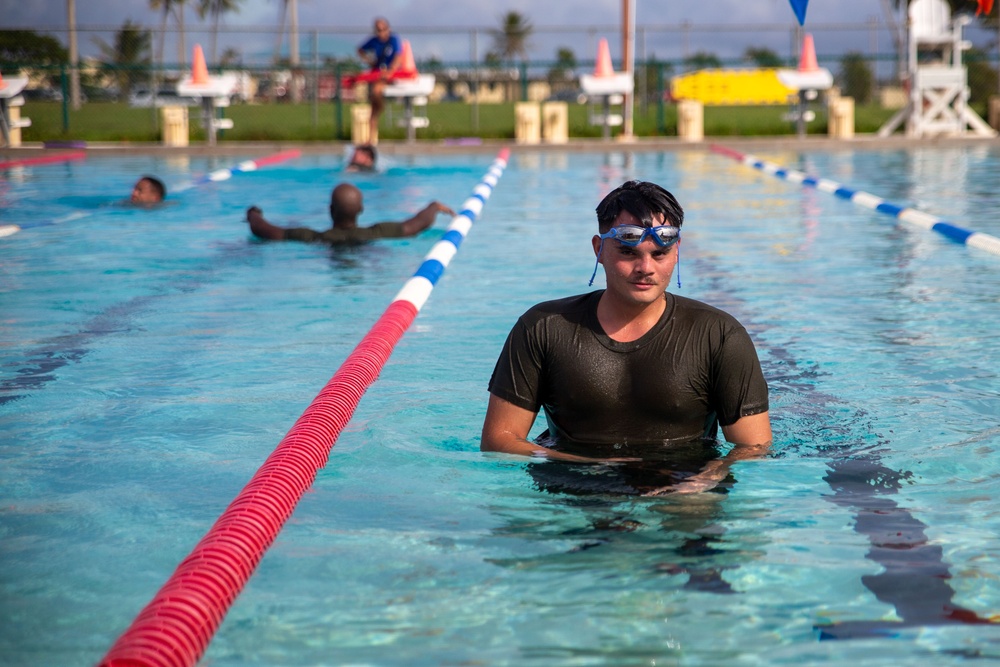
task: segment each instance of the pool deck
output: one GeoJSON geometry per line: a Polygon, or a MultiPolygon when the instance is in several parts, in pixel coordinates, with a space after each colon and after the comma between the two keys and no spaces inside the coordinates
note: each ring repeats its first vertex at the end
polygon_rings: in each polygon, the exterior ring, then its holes
{"type": "MultiPolygon", "coordinates": [[[[1000,138],[962,137],[943,137],[915,140],[901,135],[883,138],[872,135],[856,135],[854,139],[844,140],[821,136],[800,138],[792,136],[747,137],[725,136],[707,137],[702,142],[686,142],[674,137],[643,137],[630,140],[574,139],[562,144],[518,144],[513,140],[452,141],[440,140],[409,143],[402,141],[385,141],[378,144],[378,150],[385,155],[439,155],[476,153],[493,154],[505,145],[518,153],[575,151],[584,152],[706,151],[714,144],[721,144],[748,153],[775,150],[835,151],[840,150],[875,150],[926,147],[950,147],[975,145],[1000,146],[1000,138]]],[[[298,149],[304,154],[342,154],[350,144],[344,141],[324,142],[225,142],[212,146],[199,144],[182,147],[167,147],[157,143],[120,143],[102,142],[88,143],[81,148],[95,155],[182,155],[245,156],[249,154],[266,154],[289,149],[298,149]]],[[[27,143],[17,148],[0,148],[0,158],[22,158],[68,151],[70,147],[46,148],[40,143],[27,143]]]]}

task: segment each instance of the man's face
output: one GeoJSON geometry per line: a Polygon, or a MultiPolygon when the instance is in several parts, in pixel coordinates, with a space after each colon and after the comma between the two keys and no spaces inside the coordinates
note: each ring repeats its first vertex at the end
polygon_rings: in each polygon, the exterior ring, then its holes
{"type": "Polygon", "coordinates": [[[380,39],[384,40],[389,36],[390,32],[388,23],[380,20],[375,22],[374,27],[374,32],[380,39]]]}
{"type": "Polygon", "coordinates": [[[133,204],[146,204],[157,203],[161,201],[158,191],[148,179],[141,179],[134,186],[130,199],[133,204]]]}
{"type": "MultiPolygon", "coordinates": [[[[639,245],[631,247],[612,239],[605,240],[602,249],[599,237],[595,235],[592,241],[595,254],[601,249],[599,260],[604,266],[609,295],[628,304],[643,305],[652,303],[661,297],[668,285],[677,262],[677,248],[679,242],[668,248],[660,246],[651,238],[645,238],[639,245]]],[[[642,224],[636,217],[623,210],[614,221],[613,226],[642,224]]],[[[654,222],[657,226],[665,224],[661,214],[654,222]]]]}
{"type": "Polygon", "coordinates": [[[355,151],[351,160],[351,163],[358,166],[370,167],[374,164],[369,154],[366,151],[360,150],[355,151]]]}

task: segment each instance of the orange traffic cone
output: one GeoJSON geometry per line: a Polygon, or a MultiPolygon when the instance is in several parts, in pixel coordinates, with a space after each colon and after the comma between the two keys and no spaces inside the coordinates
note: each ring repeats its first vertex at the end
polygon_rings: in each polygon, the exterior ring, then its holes
{"type": "Polygon", "coordinates": [[[398,73],[406,75],[417,75],[417,70],[409,40],[402,40],[401,56],[401,64],[397,71],[398,73]]]}
{"type": "Polygon", "coordinates": [[[806,33],[803,38],[803,42],[798,69],[801,72],[814,72],[819,70],[815,50],[812,34],[806,33]]]}
{"type": "Polygon", "coordinates": [[[196,43],[193,52],[193,61],[192,68],[191,83],[197,85],[207,85],[209,82],[209,78],[206,64],[201,45],[196,43]]]}
{"type": "Polygon", "coordinates": [[[599,77],[612,76],[614,72],[608,45],[606,38],[601,38],[599,42],[597,59],[594,72],[594,76],[599,77]]]}

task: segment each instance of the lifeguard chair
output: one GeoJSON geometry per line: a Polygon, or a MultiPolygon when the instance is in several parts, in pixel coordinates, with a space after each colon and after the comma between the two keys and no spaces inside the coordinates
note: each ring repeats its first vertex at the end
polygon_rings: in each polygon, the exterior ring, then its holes
{"type": "Polygon", "coordinates": [[[893,116],[878,132],[879,137],[887,137],[905,123],[906,137],[959,136],[970,134],[987,137],[996,136],[996,132],[968,106],[969,92],[966,69],[962,64],[962,52],[971,47],[971,43],[962,39],[962,28],[971,20],[965,15],[952,19],[950,9],[945,0],[914,0],[908,8],[908,77],[909,93],[907,105],[893,116]]]}

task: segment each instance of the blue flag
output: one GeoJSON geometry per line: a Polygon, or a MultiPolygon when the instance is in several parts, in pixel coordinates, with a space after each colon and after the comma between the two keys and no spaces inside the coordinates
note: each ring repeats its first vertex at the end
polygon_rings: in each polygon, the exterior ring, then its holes
{"type": "Polygon", "coordinates": [[[808,0],[790,0],[791,5],[794,12],[800,25],[804,25],[808,0]]]}

